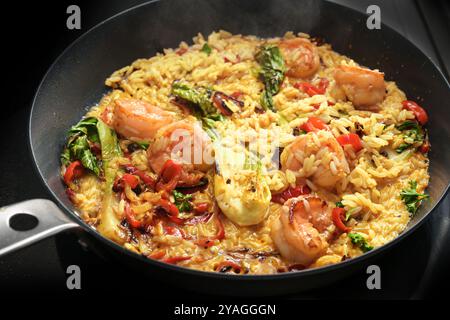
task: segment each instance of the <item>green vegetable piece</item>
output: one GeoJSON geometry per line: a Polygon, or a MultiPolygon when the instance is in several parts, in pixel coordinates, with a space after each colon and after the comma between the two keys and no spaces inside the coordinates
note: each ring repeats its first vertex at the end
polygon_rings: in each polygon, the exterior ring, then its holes
{"type": "Polygon", "coordinates": [[[218,111],[214,106],[211,99],[213,91],[211,89],[200,87],[193,88],[186,84],[179,82],[174,82],[172,86],[172,94],[199,107],[198,110],[193,110],[194,115],[202,122],[202,126],[205,131],[212,138],[210,139],[214,140],[218,137],[214,130],[215,126],[214,121],[224,121],[224,116],[218,112],[218,111]]]}
{"type": "Polygon", "coordinates": [[[401,153],[412,146],[415,142],[423,143],[424,137],[423,129],[421,127],[417,122],[413,121],[406,121],[396,127],[397,129],[402,131],[403,139],[405,142],[400,145],[399,146],[396,150],[397,153],[401,153]]]}
{"type": "Polygon", "coordinates": [[[207,54],[208,55],[210,55],[212,51],[211,47],[207,44],[209,43],[206,43],[202,46],[201,51],[207,54]]]}
{"type": "Polygon", "coordinates": [[[355,233],[348,233],[348,237],[350,238],[352,243],[360,248],[363,252],[367,252],[373,249],[373,246],[370,246],[367,242],[367,241],[361,234],[355,233]]]}
{"type": "Polygon", "coordinates": [[[403,189],[400,194],[400,198],[402,199],[405,204],[408,211],[411,215],[412,216],[416,213],[418,208],[422,201],[430,197],[426,194],[421,194],[417,192],[417,182],[413,180],[409,182],[410,189],[403,189]]]}
{"type": "Polygon", "coordinates": [[[77,134],[81,134],[86,135],[91,142],[99,142],[99,140],[96,126],[98,121],[97,118],[93,117],[89,117],[89,118],[82,119],[79,123],[74,126],[72,126],[68,133],[69,137],[77,134]]]}
{"type": "Polygon", "coordinates": [[[284,79],[285,66],[283,58],[279,49],[277,46],[267,45],[262,47],[255,57],[261,68],[258,75],[264,84],[264,90],[261,96],[261,106],[266,110],[270,110],[275,111],[272,97],[277,94],[284,79]]]}
{"type": "Polygon", "coordinates": [[[339,201],[335,203],[336,207],[343,208],[344,208],[344,206],[341,201],[339,201]]]}
{"type": "Polygon", "coordinates": [[[104,235],[108,238],[118,243],[123,244],[126,239],[126,235],[119,226],[120,222],[113,209],[115,203],[117,205],[117,200],[112,189],[116,175],[117,175],[118,167],[113,164],[113,160],[117,157],[121,156],[121,152],[117,138],[116,133],[100,120],[99,120],[97,124],[98,133],[102,151],[103,169],[105,175],[104,192],[100,212],[99,211],[100,222],[97,228],[104,235]]]}
{"type": "Polygon", "coordinates": [[[172,94],[196,105],[201,109],[203,116],[213,115],[218,113],[217,109],[213,105],[211,99],[212,94],[212,90],[206,88],[200,87],[193,88],[186,84],[177,81],[172,84],[172,94]]]}
{"type": "Polygon", "coordinates": [[[69,165],[71,161],[71,157],[69,148],[65,147],[62,152],[60,158],[62,164],[66,166],[68,166],[69,165]]]}
{"type": "Polygon", "coordinates": [[[193,209],[192,205],[190,202],[191,198],[192,200],[192,195],[190,194],[186,194],[186,195],[176,190],[173,190],[173,194],[175,202],[175,204],[180,212],[188,212],[192,210],[193,209]]]}
{"type": "Polygon", "coordinates": [[[107,163],[116,157],[122,154],[115,131],[110,128],[102,121],[98,119],[97,125],[98,133],[100,141],[101,146],[103,165],[104,163],[104,170],[107,163]]]}
{"type": "Polygon", "coordinates": [[[150,143],[147,141],[135,141],[136,144],[140,146],[139,147],[143,149],[143,150],[147,150],[149,146],[150,143]]]}
{"type": "Polygon", "coordinates": [[[97,123],[97,119],[92,117],[83,119],[69,130],[68,135],[69,135],[67,143],[61,155],[61,162],[66,165],[75,160],[80,160],[83,166],[93,172],[98,176],[100,175],[100,168],[96,158],[90,149],[90,143],[97,143],[99,140],[97,129],[96,127],[97,123]]]}

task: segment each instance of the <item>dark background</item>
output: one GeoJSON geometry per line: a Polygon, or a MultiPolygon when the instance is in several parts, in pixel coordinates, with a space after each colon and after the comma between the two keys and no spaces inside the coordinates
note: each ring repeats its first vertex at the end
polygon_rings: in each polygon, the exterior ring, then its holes
{"type": "MultiPolygon", "coordinates": [[[[14,23],[7,19],[2,20],[3,64],[4,84],[2,88],[2,134],[0,140],[1,157],[0,190],[0,206],[27,199],[39,197],[45,198],[49,197],[37,176],[32,163],[28,148],[27,131],[28,117],[31,100],[39,82],[50,65],[70,43],[97,23],[125,9],[146,1],[138,0],[124,0],[64,1],[35,2],[24,4],[16,1],[4,14],[15,16],[14,23]],[[81,9],[82,30],[68,30],[66,26],[66,7],[71,4],[78,4],[81,9]]],[[[377,260],[382,272],[382,290],[368,291],[365,284],[367,276],[364,270],[332,286],[290,296],[285,298],[440,298],[450,282],[450,229],[449,196],[446,200],[416,232],[377,260]]],[[[37,292],[75,294],[83,294],[110,290],[117,287],[129,290],[143,287],[138,275],[129,274],[120,266],[112,265],[98,257],[77,241],[76,234],[62,234],[0,259],[0,293],[30,293],[37,292]],[[69,292],[65,285],[65,268],[72,264],[80,265],[82,272],[82,292],[69,292]]],[[[419,46],[440,68],[448,78],[450,68],[450,25],[450,7],[445,1],[419,1],[409,0],[387,1],[366,1],[334,0],[362,11],[370,4],[377,4],[381,7],[382,21],[397,30],[419,46]]],[[[167,293],[179,298],[193,299],[206,297],[170,287],[156,281],[151,285],[162,289],[161,294],[167,293]]]]}

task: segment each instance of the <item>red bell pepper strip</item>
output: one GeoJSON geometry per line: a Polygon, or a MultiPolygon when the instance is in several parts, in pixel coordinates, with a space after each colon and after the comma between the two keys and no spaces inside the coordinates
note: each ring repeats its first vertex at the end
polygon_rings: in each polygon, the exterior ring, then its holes
{"type": "Polygon", "coordinates": [[[131,189],[132,189],[136,188],[139,183],[139,179],[134,175],[130,174],[124,174],[121,179],[128,185],[129,185],[131,189]]]}
{"type": "Polygon", "coordinates": [[[182,166],[169,158],[164,164],[160,174],[160,177],[156,185],[157,191],[165,191],[170,193],[172,190],[176,188],[178,182],[182,172],[182,166]]]}
{"type": "Polygon", "coordinates": [[[299,128],[307,132],[316,132],[320,130],[329,130],[329,127],[320,119],[316,117],[309,117],[306,123],[302,124],[299,128]]]}
{"type": "Polygon", "coordinates": [[[135,218],[133,210],[131,208],[129,203],[127,202],[126,201],[125,208],[125,214],[126,220],[131,227],[136,228],[140,228],[142,225],[142,223],[138,220],[135,218]]]}
{"type": "Polygon", "coordinates": [[[430,148],[430,143],[427,141],[426,141],[419,147],[419,151],[424,154],[429,152],[430,148]]]}
{"type": "Polygon", "coordinates": [[[205,248],[205,249],[210,247],[214,245],[214,239],[208,238],[201,238],[203,239],[198,239],[195,243],[199,246],[205,248]]]}
{"type": "Polygon", "coordinates": [[[218,272],[224,272],[228,271],[228,268],[232,268],[236,273],[240,273],[242,269],[242,268],[240,265],[233,261],[227,260],[220,262],[217,266],[215,270],[218,272]],[[220,271],[224,269],[222,268],[226,268],[225,271],[220,271]]]}
{"type": "Polygon", "coordinates": [[[212,237],[210,237],[199,239],[195,242],[200,246],[205,247],[209,247],[213,245],[213,241],[215,240],[219,240],[219,241],[225,238],[225,230],[222,222],[218,214],[216,217],[215,222],[218,229],[216,235],[212,237]]]}
{"type": "Polygon", "coordinates": [[[291,187],[280,193],[272,194],[271,202],[275,202],[280,204],[284,204],[288,199],[300,196],[300,195],[309,194],[311,191],[308,186],[304,185],[298,185],[300,186],[291,187]]]}
{"type": "Polygon", "coordinates": [[[413,101],[406,100],[402,102],[403,108],[412,112],[418,121],[421,125],[425,125],[428,121],[428,116],[425,110],[415,102],[413,101]]]}
{"type": "Polygon", "coordinates": [[[333,209],[332,214],[332,220],[336,227],[341,231],[347,233],[351,231],[351,228],[346,226],[343,222],[342,220],[345,219],[345,211],[343,208],[337,207],[333,209]]]}
{"type": "Polygon", "coordinates": [[[184,239],[186,236],[185,232],[183,230],[176,227],[170,226],[164,226],[164,230],[166,234],[176,236],[184,239]]]}
{"type": "Polygon", "coordinates": [[[158,260],[165,256],[165,252],[163,251],[159,251],[155,252],[151,253],[153,254],[148,255],[148,258],[150,258],[158,260]]]}
{"type": "Polygon", "coordinates": [[[216,215],[216,225],[218,229],[218,230],[214,238],[218,240],[221,240],[225,238],[225,231],[223,223],[219,215],[216,215]]]}
{"type": "Polygon", "coordinates": [[[131,165],[125,165],[124,168],[128,173],[136,175],[144,182],[144,184],[153,189],[155,189],[156,181],[151,177],[144,172],[131,165]]]}
{"type": "Polygon", "coordinates": [[[355,152],[357,152],[361,150],[363,148],[360,137],[356,134],[354,133],[350,133],[348,134],[344,134],[338,137],[337,136],[337,140],[340,144],[342,146],[349,144],[351,145],[355,152]]]}
{"type": "Polygon", "coordinates": [[[166,199],[160,199],[158,202],[158,206],[164,210],[168,215],[168,218],[173,222],[179,225],[184,224],[186,220],[179,218],[179,211],[177,207],[172,203],[166,199]]]}
{"type": "Polygon", "coordinates": [[[234,99],[238,99],[242,97],[243,93],[240,91],[236,91],[234,92],[230,95],[230,96],[234,98],[234,99]]]}
{"type": "MultiPolygon", "coordinates": [[[[319,110],[320,104],[321,103],[315,103],[311,105],[313,108],[317,110],[318,108],[319,110]]],[[[332,106],[336,104],[335,103],[331,101],[327,101],[328,106],[332,106]]]]}
{"type": "Polygon", "coordinates": [[[84,170],[81,161],[77,160],[73,162],[66,168],[66,170],[64,176],[64,181],[68,186],[73,180],[74,179],[78,178],[83,174],[84,170]]]}
{"type": "Polygon", "coordinates": [[[307,94],[311,97],[315,95],[322,94],[324,94],[329,84],[328,80],[324,78],[322,78],[319,82],[317,86],[311,84],[306,82],[303,82],[294,84],[294,87],[300,90],[301,90],[307,94]]]}
{"type": "Polygon", "coordinates": [[[184,261],[191,259],[191,257],[189,256],[181,257],[183,256],[173,256],[175,257],[171,257],[161,260],[162,261],[166,263],[173,264],[175,264],[179,262],[184,261]]]}
{"type": "Polygon", "coordinates": [[[194,211],[197,213],[204,213],[208,210],[209,206],[209,204],[205,202],[203,203],[197,203],[194,207],[194,211]]]}

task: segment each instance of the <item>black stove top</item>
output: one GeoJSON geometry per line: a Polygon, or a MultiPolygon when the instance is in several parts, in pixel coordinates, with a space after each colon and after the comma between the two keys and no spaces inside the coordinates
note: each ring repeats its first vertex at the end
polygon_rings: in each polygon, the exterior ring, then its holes
{"type": "MultiPolygon", "coordinates": [[[[6,36],[10,49],[8,53],[10,61],[7,67],[8,89],[14,93],[8,96],[3,109],[2,125],[4,134],[0,141],[1,158],[0,206],[27,199],[49,197],[39,180],[33,166],[27,145],[27,124],[30,103],[40,79],[50,64],[65,47],[83,32],[100,21],[122,10],[145,1],[133,0],[111,1],[99,0],[93,3],[86,1],[61,1],[48,7],[36,4],[28,7],[21,22],[29,28],[14,29],[9,25],[3,28],[10,31],[6,36]],[[66,8],[73,3],[78,4],[82,11],[82,31],[70,31],[65,28],[66,8]]],[[[450,282],[448,271],[450,262],[450,196],[417,231],[375,261],[381,270],[382,290],[368,290],[366,286],[367,273],[365,269],[330,286],[288,296],[285,298],[364,298],[373,299],[437,297],[450,282]]],[[[28,292],[69,293],[66,287],[66,269],[68,265],[78,264],[82,271],[82,293],[106,292],[114,288],[122,288],[128,291],[142,286],[137,278],[121,266],[111,264],[90,251],[74,234],[66,233],[54,237],[0,259],[0,292],[28,292]]],[[[448,38],[449,30],[449,6],[443,2],[409,1],[360,1],[340,0],[336,1],[362,11],[370,4],[377,4],[381,7],[382,21],[395,29],[417,44],[441,69],[448,77],[450,52],[448,38]]],[[[196,298],[209,299],[201,295],[195,295],[182,289],[171,287],[155,280],[154,286],[173,297],[192,299],[196,298]]],[[[23,12],[18,4],[15,10],[23,12]]],[[[78,294],[71,290],[69,294],[78,294]]]]}

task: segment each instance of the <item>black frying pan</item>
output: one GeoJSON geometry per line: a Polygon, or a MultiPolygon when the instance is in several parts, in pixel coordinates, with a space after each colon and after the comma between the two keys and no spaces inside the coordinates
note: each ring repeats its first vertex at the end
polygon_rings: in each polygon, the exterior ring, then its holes
{"type": "Polygon", "coordinates": [[[144,4],[122,13],[102,23],[85,34],[63,52],[46,74],[35,96],[29,122],[31,151],[41,178],[57,204],[47,200],[31,200],[2,208],[0,214],[0,256],[21,247],[66,229],[75,228],[100,252],[135,269],[143,275],[157,276],[178,285],[205,292],[236,294],[268,295],[292,292],[320,286],[345,276],[403,239],[421,224],[446,194],[450,177],[450,156],[449,133],[450,113],[447,105],[450,100],[449,85],[434,64],[413,44],[385,25],[379,30],[367,30],[365,15],[344,7],[323,1],[293,1],[226,0],[200,1],[167,0],[144,4]],[[387,80],[395,80],[411,99],[420,101],[428,111],[430,119],[428,126],[432,147],[429,155],[431,180],[428,190],[432,200],[422,206],[401,236],[386,245],[349,261],[316,269],[273,275],[233,275],[196,271],[147,259],[131,252],[104,238],[79,218],[67,197],[59,175],[59,156],[68,128],[79,120],[89,107],[98,101],[108,89],[103,84],[105,79],[112,71],[129,64],[137,58],[152,56],[164,48],[177,46],[179,42],[189,40],[200,31],[205,35],[217,29],[224,29],[233,33],[252,34],[263,37],[280,36],[289,30],[300,31],[324,38],[336,51],[349,56],[367,67],[380,69],[385,72],[387,80]],[[19,213],[26,213],[36,217],[40,223],[29,231],[14,231],[15,220],[21,219],[19,213]]]}

